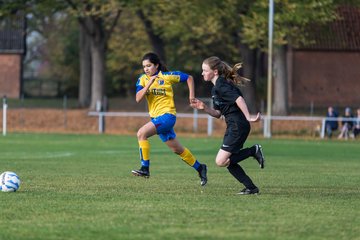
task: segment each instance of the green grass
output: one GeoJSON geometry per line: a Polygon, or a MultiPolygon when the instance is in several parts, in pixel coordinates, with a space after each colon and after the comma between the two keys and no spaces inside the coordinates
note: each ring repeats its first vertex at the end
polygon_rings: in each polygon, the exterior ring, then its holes
{"type": "Polygon", "coordinates": [[[347,239],[360,239],[360,187],[360,149],[358,141],[317,141],[274,139],[248,139],[247,147],[256,142],[261,143],[267,160],[265,169],[260,169],[254,160],[249,159],[241,164],[260,189],[261,194],[256,196],[240,196],[235,194],[243,188],[230,175],[225,168],[216,167],[214,161],[221,139],[191,138],[179,137],[182,144],[190,148],[199,160],[207,164],[209,181],[205,188],[201,188],[195,171],[185,164],[164,145],[157,137],[151,138],[151,178],[147,179],[131,176],[130,171],[139,166],[136,136],[91,135],[23,134],[12,134],[0,138],[0,171],[13,170],[23,179],[20,190],[15,193],[0,193],[0,239],[35,239],[180,239],[347,239]]]}

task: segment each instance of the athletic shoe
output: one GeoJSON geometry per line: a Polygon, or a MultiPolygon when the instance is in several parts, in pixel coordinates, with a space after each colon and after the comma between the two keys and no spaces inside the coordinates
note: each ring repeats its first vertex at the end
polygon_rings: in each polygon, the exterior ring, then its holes
{"type": "Polygon", "coordinates": [[[265,161],[264,156],[263,154],[261,145],[257,144],[253,145],[256,147],[256,152],[255,150],[254,158],[256,159],[260,166],[260,168],[264,168],[264,165],[265,161]]]}
{"type": "Polygon", "coordinates": [[[205,186],[207,183],[207,166],[205,164],[201,164],[202,168],[203,169],[199,172],[199,176],[201,180],[201,186],[205,186]]]}
{"type": "Polygon", "coordinates": [[[251,189],[245,188],[238,193],[240,195],[244,195],[257,194],[259,193],[259,189],[257,187],[253,189],[251,189]]]}
{"type": "Polygon", "coordinates": [[[144,170],[140,169],[138,170],[132,170],[132,174],[135,176],[139,176],[147,178],[151,177],[150,176],[150,172],[148,170],[144,170]]]}

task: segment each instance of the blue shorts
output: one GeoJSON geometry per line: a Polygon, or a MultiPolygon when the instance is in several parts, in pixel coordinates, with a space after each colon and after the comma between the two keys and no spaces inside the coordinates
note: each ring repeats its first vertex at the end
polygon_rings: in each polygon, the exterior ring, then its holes
{"type": "Polygon", "coordinates": [[[165,142],[169,140],[177,138],[173,128],[176,122],[176,116],[172,114],[167,113],[162,115],[151,119],[151,121],[155,126],[157,130],[157,133],[162,141],[165,142]]]}

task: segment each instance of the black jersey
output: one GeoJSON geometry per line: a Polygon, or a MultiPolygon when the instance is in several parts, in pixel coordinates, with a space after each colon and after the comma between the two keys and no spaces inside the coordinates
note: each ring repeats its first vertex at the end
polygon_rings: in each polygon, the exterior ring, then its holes
{"type": "Polygon", "coordinates": [[[212,89],[212,96],[214,107],[215,109],[220,111],[222,115],[226,118],[232,116],[230,115],[237,116],[242,121],[247,121],[246,117],[244,115],[240,109],[237,105],[235,101],[240,95],[242,98],[242,94],[239,88],[232,83],[227,81],[224,77],[219,77],[216,82],[212,89]]]}
{"type": "Polygon", "coordinates": [[[233,83],[229,82],[222,77],[219,77],[216,82],[212,89],[212,95],[214,107],[215,109],[220,111],[223,116],[224,114],[226,125],[227,125],[221,149],[228,152],[235,153],[239,152],[245,142],[250,131],[250,124],[241,110],[236,103],[236,99],[240,96],[242,97],[242,94],[239,88],[234,85],[233,83]]]}

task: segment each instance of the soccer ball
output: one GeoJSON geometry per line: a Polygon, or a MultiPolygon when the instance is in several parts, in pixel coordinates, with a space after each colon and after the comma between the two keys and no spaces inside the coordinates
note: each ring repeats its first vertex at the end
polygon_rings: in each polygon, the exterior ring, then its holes
{"type": "Polygon", "coordinates": [[[10,171],[5,171],[7,172],[3,172],[0,176],[0,190],[3,192],[15,192],[19,189],[21,181],[20,180],[19,176],[15,173],[10,171]]]}

